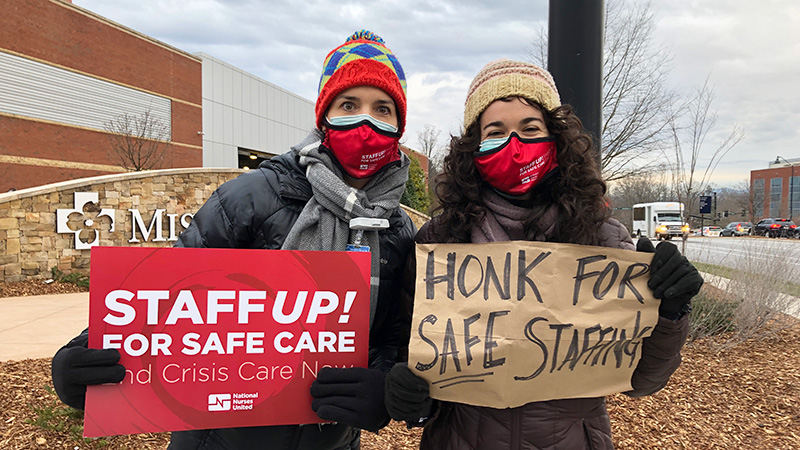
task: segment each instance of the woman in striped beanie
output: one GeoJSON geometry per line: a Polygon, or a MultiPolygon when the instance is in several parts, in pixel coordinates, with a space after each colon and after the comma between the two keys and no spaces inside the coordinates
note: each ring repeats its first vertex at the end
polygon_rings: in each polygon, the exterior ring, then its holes
{"type": "MultiPolygon", "coordinates": [[[[554,80],[546,70],[529,63],[502,59],[487,64],[470,84],[465,105],[463,134],[453,137],[437,187],[441,213],[423,226],[415,238],[417,243],[481,243],[524,240],[601,246],[632,250],[636,249],[625,227],[611,217],[605,199],[606,186],[601,176],[592,139],[570,106],[561,104],[554,80]]],[[[424,425],[421,449],[613,449],[604,397],[557,399],[529,403],[519,407],[500,409],[430,399],[428,383],[402,363],[398,364],[388,373],[386,385],[386,405],[391,416],[414,426],[424,425]]],[[[641,359],[632,377],[630,396],[644,396],[663,388],[680,363],[680,350],[687,336],[689,301],[703,282],[696,269],[669,243],[663,243],[655,250],[649,240],[641,240],[637,250],[655,252],[648,285],[661,300],[657,327],[643,343],[641,359]]],[[[502,338],[495,327],[495,345],[502,345],[502,338]]],[[[495,347],[492,353],[499,359],[503,348],[495,347]]],[[[407,273],[415,272],[409,263],[407,273]]]]}
{"type": "MultiPolygon", "coordinates": [[[[210,429],[173,432],[169,450],[269,449],[274,450],[354,450],[360,447],[360,429],[376,431],[390,422],[384,403],[385,376],[407,346],[411,311],[400,302],[400,275],[412,245],[415,227],[399,204],[408,176],[409,159],[397,148],[406,121],[406,82],[402,67],[380,37],[364,29],[355,33],[325,57],[319,88],[314,129],[303,142],[221,186],[200,209],[175,246],[196,247],[341,251],[352,249],[371,253],[369,368],[321,368],[310,389],[312,409],[326,424],[266,426],[210,429]],[[350,219],[361,217],[378,226],[360,231],[350,230],[350,219]],[[363,234],[359,246],[354,240],[357,232],[363,234]]],[[[53,359],[53,381],[59,397],[69,405],[83,410],[87,384],[118,383],[126,376],[116,349],[90,349],[86,332],[60,349],[53,359]]],[[[318,355],[320,365],[334,364],[323,355],[318,355]]],[[[300,404],[309,399],[293,399],[300,404]]]]}

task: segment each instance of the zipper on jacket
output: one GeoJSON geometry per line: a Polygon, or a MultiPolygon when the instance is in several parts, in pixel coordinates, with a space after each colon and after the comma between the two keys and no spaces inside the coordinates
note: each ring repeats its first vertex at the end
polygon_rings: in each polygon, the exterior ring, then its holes
{"type": "Polygon", "coordinates": [[[584,432],[586,440],[586,448],[589,450],[593,450],[594,446],[592,442],[591,436],[588,429],[586,424],[585,419],[581,419],[582,425],[584,432]]]}
{"type": "Polygon", "coordinates": [[[521,408],[513,408],[512,411],[511,436],[510,447],[511,450],[518,450],[522,447],[520,446],[521,420],[521,408]]]}

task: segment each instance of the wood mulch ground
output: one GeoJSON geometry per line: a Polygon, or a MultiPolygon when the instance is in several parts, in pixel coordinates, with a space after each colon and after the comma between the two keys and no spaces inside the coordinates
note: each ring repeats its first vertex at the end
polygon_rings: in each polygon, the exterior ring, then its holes
{"type": "Polygon", "coordinates": [[[0,282],[0,298],[17,297],[36,295],[45,295],[84,292],[89,290],[86,288],[80,287],[75,284],[66,282],[54,281],[48,283],[43,280],[36,280],[32,279],[30,280],[15,282],[0,282]]]}
{"type": "MultiPolygon", "coordinates": [[[[665,389],[650,397],[633,399],[620,395],[609,396],[608,403],[615,443],[617,449],[747,449],[800,450],[800,325],[771,335],[763,340],[748,342],[721,353],[713,353],[704,341],[697,341],[684,350],[684,362],[665,389]]],[[[61,405],[52,390],[49,359],[29,359],[21,361],[0,362],[0,449],[59,449],[80,450],[165,449],[169,440],[166,433],[123,436],[86,440],[79,437],[80,419],[70,417],[71,410],[61,405]]],[[[378,434],[364,432],[361,449],[368,450],[388,449],[401,450],[417,448],[420,430],[407,430],[403,425],[394,422],[378,434]]],[[[37,286],[12,286],[0,283],[0,297],[23,295],[17,292],[40,293],[37,286]]]]}

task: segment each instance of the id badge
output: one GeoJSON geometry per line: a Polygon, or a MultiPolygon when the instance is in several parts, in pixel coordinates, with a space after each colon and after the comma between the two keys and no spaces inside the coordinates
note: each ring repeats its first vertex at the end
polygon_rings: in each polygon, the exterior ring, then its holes
{"type": "Polygon", "coordinates": [[[346,247],[346,251],[365,252],[370,252],[370,247],[368,246],[357,245],[351,244],[347,244],[346,247]]]}

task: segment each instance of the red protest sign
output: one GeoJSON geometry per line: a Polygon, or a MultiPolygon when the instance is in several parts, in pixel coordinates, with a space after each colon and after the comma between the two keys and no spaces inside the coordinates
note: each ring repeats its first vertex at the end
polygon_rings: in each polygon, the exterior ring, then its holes
{"type": "Polygon", "coordinates": [[[310,408],[309,388],[321,367],[367,367],[368,348],[370,253],[266,250],[94,247],[91,256],[89,343],[90,348],[119,348],[126,378],[117,385],[90,386],[87,391],[84,431],[86,437],[133,433],[322,422],[310,408]]]}

